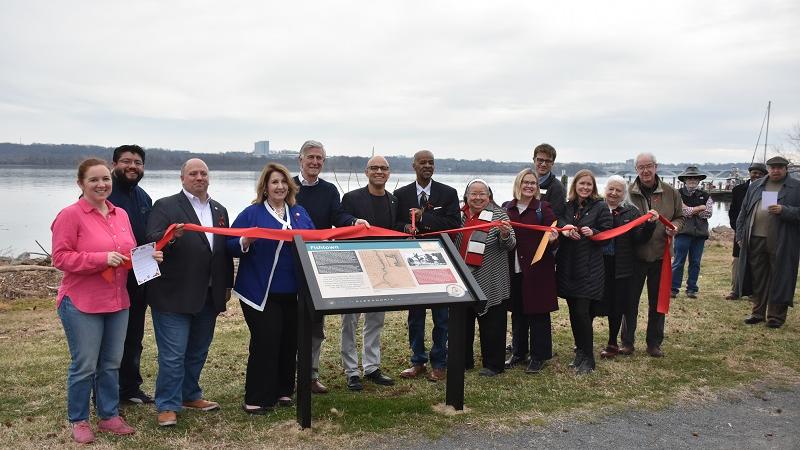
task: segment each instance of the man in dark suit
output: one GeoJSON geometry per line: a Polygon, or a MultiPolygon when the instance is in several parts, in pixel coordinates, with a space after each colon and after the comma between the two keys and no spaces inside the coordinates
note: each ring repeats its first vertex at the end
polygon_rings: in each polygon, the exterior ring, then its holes
{"type": "MultiPolygon", "coordinates": [[[[458,195],[454,188],[432,180],[435,168],[434,155],[429,150],[421,150],[414,155],[412,166],[416,173],[416,181],[397,189],[394,193],[398,200],[398,221],[396,228],[401,231],[411,232],[411,216],[415,217],[416,231],[423,232],[441,231],[460,227],[460,213],[458,195]]],[[[412,353],[411,367],[402,371],[400,376],[404,378],[415,378],[426,372],[429,380],[438,381],[446,377],[446,368],[448,324],[448,307],[431,308],[433,323],[431,351],[429,356],[425,348],[425,330],[426,310],[422,308],[409,308],[408,319],[409,341],[412,353]],[[430,360],[432,371],[427,372],[426,364],[430,360]]]]}
{"type": "MultiPolygon", "coordinates": [[[[753,163],[749,168],[749,180],[736,186],[732,190],[732,200],[729,209],[729,220],[730,226],[736,233],[736,223],[744,199],[748,188],[752,182],[766,176],[767,172],[766,164],[760,163],[753,163]]],[[[738,268],[738,260],[740,249],[734,237],[732,270],[731,279],[731,292],[724,298],[727,300],[733,300],[738,299],[736,292],[738,285],[738,278],[737,274],[738,268]]]]}
{"type": "MultiPolygon", "coordinates": [[[[397,219],[397,199],[384,188],[390,176],[389,164],[383,156],[375,155],[368,161],[365,171],[368,181],[368,185],[345,194],[342,199],[342,209],[350,215],[366,220],[369,224],[392,230],[397,219]]],[[[381,357],[380,340],[384,322],[384,312],[365,313],[363,336],[363,352],[362,363],[365,378],[379,385],[393,385],[395,381],[382,373],[380,367],[381,357]]],[[[358,368],[358,356],[356,338],[356,330],[360,313],[355,314],[343,314],[342,319],[341,350],[344,369],[346,375],[348,389],[356,391],[363,389],[358,368]]]]}
{"type": "Polygon", "coordinates": [[[182,224],[189,223],[211,227],[229,227],[229,220],[226,208],[208,196],[209,174],[207,165],[201,159],[189,159],[181,168],[182,192],[160,199],[154,204],[147,226],[148,241],[160,240],[169,225],[175,223],[180,224],[174,239],[163,249],[165,261],[160,265],[161,277],[148,282],[146,296],[151,308],[158,353],[159,370],[156,382],[155,398],[159,426],[168,426],[177,424],[177,412],[185,408],[208,411],[220,408],[218,403],[203,399],[199,380],[213,336],[217,314],[224,311],[233,283],[233,259],[225,253],[225,238],[208,233],[183,233],[182,224]]]}

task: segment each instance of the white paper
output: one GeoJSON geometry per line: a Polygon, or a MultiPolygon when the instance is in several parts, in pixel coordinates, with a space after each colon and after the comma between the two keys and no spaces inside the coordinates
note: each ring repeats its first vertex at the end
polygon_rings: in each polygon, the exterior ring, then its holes
{"type": "Polygon", "coordinates": [[[153,255],[155,251],[155,241],[141,246],[131,249],[131,255],[133,270],[139,286],[150,280],[161,276],[158,264],[154,258],[153,255]]]}
{"type": "Polygon", "coordinates": [[[778,192],[776,191],[772,192],[768,191],[762,191],[761,209],[766,210],[770,206],[779,204],[777,202],[778,192]]]}

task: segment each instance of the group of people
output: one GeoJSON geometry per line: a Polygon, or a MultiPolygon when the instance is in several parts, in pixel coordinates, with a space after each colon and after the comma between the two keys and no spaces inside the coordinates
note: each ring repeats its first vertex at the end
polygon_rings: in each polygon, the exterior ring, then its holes
{"type": "MultiPolygon", "coordinates": [[[[489,301],[468,307],[465,368],[474,368],[475,320],[480,328],[481,376],[493,376],[524,362],[528,373],[539,373],[553,356],[551,313],[558,309],[558,297],[566,298],[575,345],[574,369],[580,375],[595,370],[592,321],[596,316],[608,316],[610,337],[600,357],[633,354],[639,299],[646,284],[648,289],[647,354],[662,357],[665,317],[656,310],[666,236],[677,233],[657,220],[665,217],[682,233],[687,222],[709,208],[690,186],[680,192],[658,177],[656,157],[646,152],[635,157],[637,177],[630,185],[620,176],[611,176],[601,197],[595,177],[588,169],[577,172],[568,192],[552,172],[557,150],[547,143],[534,148],[533,167],[522,170],[514,181],[512,201],[497,205],[490,185],[483,179],[470,180],[460,200],[456,189],[433,180],[436,166],[433,153],[424,149],[413,156],[415,181],[390,193],[386,188],[392,169],[384,156],[371,156],[364,169],[368,185],[340,196],[336,186],[320,177],[327,156],[323,144],[307,140],[299,150],[299,172],[294,178],[284,165],[269,162],[260,173],[252,203],[230,223],[226,208],[209,196],[209,167],[200,159],[188,159],[180,170],[181,192],[154,202],[138,184],[144,174],[145,150],[131,144],[114,149],[111,171],[102,159],[83,160],[77,172],[81,198],[60,212],[53,223],[53,264],[65,273],[58,295],[58,307],[72,358],[67,379],[67,407],[75,442],[92,442],[95,436],[89,421],[90,395],[94,392],[99,431],[122,435],[135,432],[119,415],[119,402],[155,403],[159,426],[175,425],[183,408],[212,411],[220,405],[205,398],[199,380],[213,337],[216,319],[231,296],[238,298],[250,336],[242,411],[258,415],[292,404],[296,381],[298,276],[290,242],[184,231],[183,223],[225,228],[318,229],[358,225],[375,226],[410,233],[452,230],[455,246],[489,301]],[[178,224],[171,240],[152,256],[160,265],[161,276],[139,286],[127,265],[132,247],[162,239],[171,224],[178,224]],[[158,372],[153,400],[141,390],[140,362],[146,307],[150,306],[158,353],[158,372]],[[591,236],[628,223],[647,213],[648,219],[627,233],[602,241],[591,236]],[[511,356],[506,360],[507,313],[511,310],[511,356]],[[513,224],[556,226],[562,231],[538,231],[513,224]],[[495,222],[490,228],[465,228],[495,222]],[[240,259],[235,279],[233,258],[240,259]]],[[[381,335],[384,324],[384,312],[364,312],[360,366],[356,335],[362,313],[342,315],[341,357],[348,390],[363,390],[363,380],[388,387],[396,382],[381,369],[381,335]]],[[[409,366],[398,375],[408,379],[424,377],[433,382],[445,379],[448,344],[448,309],[432,308],[432,346],[425,347],[426,309],[408,310],[409,366]]],[[[753,246],[771,216],[786,218],[787,226],[798,226],[798,207],[787,206],[766,216],[754,211],[756,193],[749,192],[739,221],[754,226],[752,234],[742,225],[743,259],[775,269],[769,233],[753,246]]],[[[329,392],[320,380],[320,352],[326,334],[323,315],[312,326],[312,393],[329,392]]],[[[769,314],[779,314],[769,296],[760,297],[769,314]]],[[[691,265],[687,292],[697,292],[691,265]]]]}

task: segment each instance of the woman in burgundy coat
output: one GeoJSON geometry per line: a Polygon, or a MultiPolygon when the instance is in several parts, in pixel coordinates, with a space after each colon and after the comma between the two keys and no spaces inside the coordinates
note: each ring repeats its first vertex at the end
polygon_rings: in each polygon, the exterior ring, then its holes
{"type": "MultiPolygon", "coordinates": [[[[546,361],[552,358],[552,334],[550,313],[558,309],[556,280],[555,275],[555,259],[552,252],[558,242],[558,232],[547,233],[548,245],[541,259],[531,266],[531,262],[545,232],[518,227],[514,227],[517,240],[515,251],[508,253],[512,259],[510,266],[511,274],[512,354],[506,365],[512,366],[525,361],[530,348],[530,361],[526,369],[526,373],[537,373],[541,371],[546,361]]],[[[504,204],[511,222],[535,225],[551,225],[556,218],[548,202],[539,200],[540,193],[536,174],[529,168],[519,172],[514,184],[514,200],[504,204]]]]}

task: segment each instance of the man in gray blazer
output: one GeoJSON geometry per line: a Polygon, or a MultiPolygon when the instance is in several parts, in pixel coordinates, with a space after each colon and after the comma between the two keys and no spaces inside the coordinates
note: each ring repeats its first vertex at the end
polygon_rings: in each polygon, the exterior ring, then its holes
{"type": "MultiPolygon", "coordinates": [[[[390,176],[389,164],[383,156],[374,156],[368,161],[365,171],[368,181],[368,185],[345,194],[342,199],[342,209],[354,217],[362,218],[369,224],[392,230],[397,214],[397,199],[384,188],[390,176]]],[[[381,354],[380,339],[384,323],[384,312],[364,313],[363,350],[362,362],[365,378],[380,385],[393,385],[394,381],[380,371],[381,354]]],[[[349,390],[357,391],[363,388],[358,367],[358,356],[356,338],[356,329],[361,313],[342,315],[341,354],[348,385],[349,390]]]]}
{"type": "Polygon", "coordinates": [[[160,266],[161,276],[147,283],[146,297],[151,307],[153,323],[158,350],[159,373],[156,382],[155,398],[159,426],[171,426],[177,424],[177,413],[184,408],[208,411],[220,408],[218,403],[203,399],[199,380],[213,336],[217,314],[224,311],[233,283],[233,259],[225,253],[225,238],[209,233],[183,232],[182,224],[189,223],[211,227],[229,227],[227,209],[208,196],[209,172],[207,165],[201,159],[189,159],[181,168],[182,192],[160,199],[154,205],[148,221],[147,234],[148,241],[156,241],[162,238],[168,226],[174,223],[180,224],[174,239],[163,248],[164,261],[160,266]]]}

